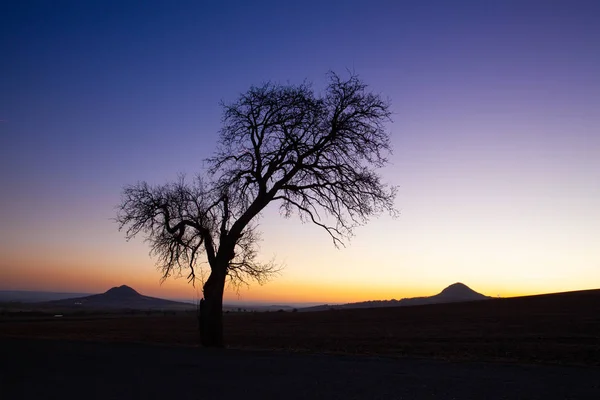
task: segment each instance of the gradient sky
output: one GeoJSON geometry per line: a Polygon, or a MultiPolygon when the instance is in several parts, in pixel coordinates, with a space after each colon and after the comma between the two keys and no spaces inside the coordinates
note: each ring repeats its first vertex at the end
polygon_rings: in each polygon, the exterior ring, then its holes
{"type": "Polygon", "coordinates": [[[286,1],[171,1],[13,1],[0,3],[0,289],[98,292],[125,283],[145,294],[166,297],[193,298],[197,292],[183,278],[159,284],[160,277],[142,239],[127,242],[113,221],[122,186],[144,180],[157,185],[175,179],[178,173],[196,174],[215,147],[221,117],[220,100],[232,101],[251,86],[270,80],[300,84],[306,78],[318,89],[324,87],[326,71],[354,70],[376,92],[391,99],[395,122],[389,126],[394,147],[393,163],[382,172],[387,182],[399,185],[399,219],[381,216],[359,230],[345,249],[335,250],[327,234],[314,226],[279,217],[277,207],[270,207],[263,216],[261,254],[267,259],[275,255],[287,267],[269,284],[226,294],[228,300],[280,302],[343,302],[431,295],[458,280],[485,294],[507,296],[600,287],[600,2],[594,1],[286,1]]]}

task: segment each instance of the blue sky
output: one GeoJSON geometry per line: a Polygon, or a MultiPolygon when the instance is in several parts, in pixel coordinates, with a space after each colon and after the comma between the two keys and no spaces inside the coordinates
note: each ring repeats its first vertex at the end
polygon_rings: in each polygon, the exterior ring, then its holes
{"type": "Polygon", "coordinates": [[[274,254],[287,265],[280,277],[263,287],[252,287],[242,293],[242,299],[307,300],[356,300],[428,294],[458,280],[489,294],[524,294],[600,286],[600,210],[600,51],[600,3],[592,1],[524,1],[478,1],[166,2],[11,1],[0,4],[0,171],[1,199],[0,289],[38,289],[88,291],[123,283],[150,293],[186,294],[191,290],[183,280],[158,285],[159,276],[142,240],[127,243],[112,221],[122,186],[141,180],[159,183],[202,171],[204,158],[211,155],[217,141],[221,115],[220,101],[232,101],[249,87],[270,80],[293,84],[310,80],[317,91],[324,86],[326,71],[355,71],[376,92],[391,100],[395,120],[389,127],[395,149],[391,166],[382,172],[387,181],[400,186],[397,205],[402,215],[395,221],[382,216],[360,230],[347,249],[337,251],[319,229],[279,217],[275,206],[263,215],[263,253],[267,259],[274,254]]]}

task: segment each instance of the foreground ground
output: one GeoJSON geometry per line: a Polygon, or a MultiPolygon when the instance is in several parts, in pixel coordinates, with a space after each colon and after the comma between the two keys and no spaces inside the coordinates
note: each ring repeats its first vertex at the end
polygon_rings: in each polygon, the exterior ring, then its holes
{"type": "MultiPolygon", "coordinates": [[[[600,367],[600,290],[521,298],[490,300],[478,302],[394,308],[344,310],[304,313],[225,313],[225,334],[229,348],[276,349],[298,352],[375,355],[398,357],[416,357],[460,361],[494,361],[520,363],[555,364],[600,367]]],[[[0,316],[0,337],[60,339],[123,342],[144,342],[174,345],[195,346],[198,340],[196,315],[192,312],[175,314],[132,314],[109,315],[85,314],[61,317],[32,317],[19,313],[0,316]]]]}
{"type": "Polygon", "coordinates": [[[206,350],[189,347],[123,343],[102,343],[53,340],[0,339],[0,392],[3,399],[25,400],[42,398],[75,399],[222,399],[427,399],[600,399],[600,369],[556,366],[527,366],[481,363],[456,363],[423,360],[382,358],[363,356],[315,355],[243,350],[206,350]]]}

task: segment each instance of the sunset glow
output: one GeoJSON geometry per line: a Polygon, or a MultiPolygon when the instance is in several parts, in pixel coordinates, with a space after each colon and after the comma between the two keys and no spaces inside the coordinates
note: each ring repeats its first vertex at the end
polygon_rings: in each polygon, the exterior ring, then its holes
{"type": "Polygon", "coordinates": [[[600,288],[600,23],[600,3],[590,2],[489,2],[329,2],[257,2],[239,2],[233,7],[201,3],[185,8],[161,2],[128,3],[114,2],[42,2],[36,6],[14,3],[0,6],[0,71],[0,187],[0,290],[33,290],[97,293],[124,283],[149,296],[196,300],[201,294],[201,282],[194,287],[183,278],[161,281],[143,238],[127,242],[114,221],[122,187],[142,180],[156,185],[204,171],[202,160],[215,151],[221,120],[220,101],[232,101],[249,87],[267,81],[300,83],[305,79],[322,89],[327,71],[355,71],[374,91],[391,100],[394,122],[389,125],[394,153],[382,175],[388,183],[398,185],[398,219],[383,215],[360,228],[345,248],[335,249],[327,233],[313,225],[280,216],[275,203],[261,216],[261,254],[266,261],[274,256],[285,268],[268,284],[227,290],[225,301],[284,303],[316,302],[335,303],[432,295],[458,281],[485,295],[501,297],[600,288]]]}

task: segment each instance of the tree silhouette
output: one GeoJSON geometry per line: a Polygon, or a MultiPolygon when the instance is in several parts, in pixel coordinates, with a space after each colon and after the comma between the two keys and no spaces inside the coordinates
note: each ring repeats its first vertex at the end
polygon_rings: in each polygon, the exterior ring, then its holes
{"type": "Polygon", "coordinates": [[[116,220],[128,239],[142,233],[150,245],[164,279],[189,268],[188,278],[194,282],[201,255],[208,261],[210,273],[202,288],[204,297],[200,305],[200,335],[203,346],[223,347],[222,313],[223,295],[227,277],[233,282],[263,281],[278,270],[274,262],[262,263],[257,260],[258,233],[255,219],[269,203],[277,203],[283,216],[299,215],[301,220],[311,222],[324,229],[337,248],[351,236],[354,228],[367,222],[369,217],[383,211],[394,213],[395,187],[384,184],[376,170],[386,164],[391,148],[385,125],[390,119],[389,103],[370,91],[355,74],[344,80],[330,72],[328,85],[322,95],[316,95],[310,84],[293,85],[265,84],[259,87],[252,87],[234,103],[223,105],[223,121],[218,148],[214,156],[207,160],[209,167],[205,178],[199,177],[188,184],[182,176],[178,181],[160,186],[152,186],[143,182],[124,188],[116,220]]]}

